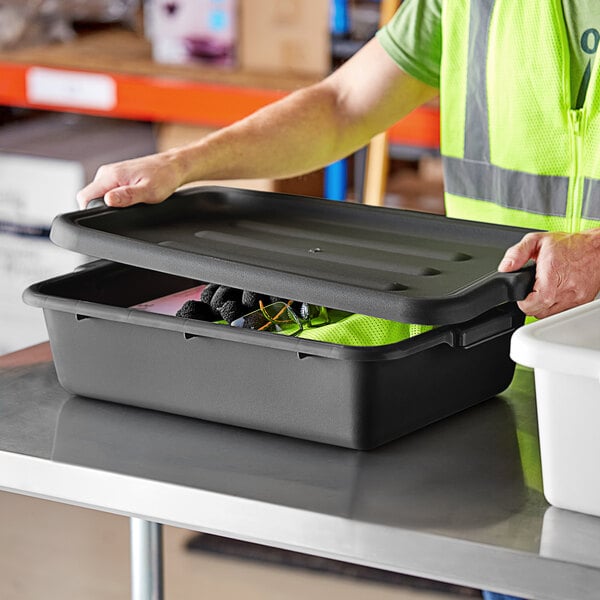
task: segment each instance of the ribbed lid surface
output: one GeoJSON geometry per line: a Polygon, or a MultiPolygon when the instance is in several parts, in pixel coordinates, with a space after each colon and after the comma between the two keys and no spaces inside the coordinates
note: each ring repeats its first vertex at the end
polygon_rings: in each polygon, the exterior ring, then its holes
{"type": "Polygon", "coordinates": [[[533,281],[533,268],[510,274],[497,273],[497,266],[506,249],[521,239],[528,230],[450,219],[436,215],[263,192],[212,187],[181,190],[160,205],[139,205],[123,209],[100,208],[57,216],[50,236],[57,245],[96,257],[175,274],[409,323],[444,324],[465,321],[499,304],[525,297],[533,281]]]}

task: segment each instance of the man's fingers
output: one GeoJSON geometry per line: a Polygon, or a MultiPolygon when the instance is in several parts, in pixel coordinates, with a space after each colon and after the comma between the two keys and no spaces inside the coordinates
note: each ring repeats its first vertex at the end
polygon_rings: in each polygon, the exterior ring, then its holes
{"type": "Polygon", "coordinates": [[[580,287],[566,280],[561,280],[561,275],[549,270],[540,269],[532,292],[522,301],[518,303],[520,309],[528,315],[538,318],[544,318],[592,300],[593,296],[583,294],[580,287]]]}
{"type": "Polygon", "coordinates": [[[518,306],[525,314],[539,318],[545,316],[556,307],[555,296],[546,294],[541,290],[534,289],[523,301],[518,302],[518,306]]]}
{"type": "Polygon", "coordinates": [[[520,308],[527,314],[540,318],[541,314],[546,315],[557,303],[561,279],[560,273],[556,271],[551,260],[540,252],[537,257],[536,271],[535,280],[532,292],[519,304],[520,308]]]}
{"type": "Polygon", "coordinates": [[[508,249],[505,254],[498,267],[498,271],[503,272],[509,272],[517,270],[521,268],[531,259],[535,259],[538,251],[539,238],[539,234],[526,234],[520,242],[508,249]]]}
{"type": "Polygon", "coordinates": [[[142,181],[131,185],[124,185],[116,187],[113,185],[107,185],[101,182],[94,181],[80,191],[77,195],[77,199],[81,208],[85,208],[90,201],[95,198],[103,198],[107,206],[116,207],[124,207],[140,203],[154,203],[158,201],[155,194],[146,181],[142,181]]]}
{"type": "Polygon", "coordinates": [[[518,303],[519,308],[526,314],[541,319],[564,311],[570,308],[572,308],[581,304],[574,294],[555,295],[556,302],[552,302],[548,301],[540,302],[535,298],[528,297],[523,301],[518,303]]]}
{"type": "Polygon", "coordinates": [[[91,200],[97,198],[102,198],[104,194],[112,187],[98,181],[93,181],[78,192],[76,196],[78,204],[81,209],[85,209],[91,200]]]}
{"type": "Polygon", "coordinates": [[[133,205],[139,203],[144,202],[144,190],[136,187],[137,186],[121,186],[107,192],[104,197],[106,204],[112,207],[123,207],[133,205]]]}

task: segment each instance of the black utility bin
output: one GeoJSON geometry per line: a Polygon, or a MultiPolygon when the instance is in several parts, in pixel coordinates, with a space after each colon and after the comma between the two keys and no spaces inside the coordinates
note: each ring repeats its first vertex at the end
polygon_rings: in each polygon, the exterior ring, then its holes
{"type": "Polygon", "coordinates": [[[31,286],[24,294],[25,302],[43,308],[59,380],[71,393],[357,449],[372,448],[494,396],[509,385],[515,368],[509,357],[510,335],[525,319],[514,302],[526,296],[533,282],[533,268],[502,275],[495,270],[506,248],[520,240],[526,230],[444,218],[440,216],[294,196],[206,186],[178,192],[162,204],[121,209],[97,208],[56,217],[51,234],[54,243],[102,260],[73,273],[31,286]],[[209,282],[395,321],[436,326],[431,330],[400,342],[379,346],[350,346],[154,313],[131,307],[209,282]]]}

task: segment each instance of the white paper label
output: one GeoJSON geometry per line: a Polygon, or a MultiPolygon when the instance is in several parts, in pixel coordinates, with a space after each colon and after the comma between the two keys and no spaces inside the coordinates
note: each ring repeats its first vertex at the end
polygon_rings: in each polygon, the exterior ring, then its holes
{"type": "Polygon", "coordinates": [[[102,74],[93,74],[59,70],[40,67],[31,67],[26,73],[27,99],[33,104],[40,104],[72,107],[76,108],[102,110],[112,110],[116,104],[116,83],[110,76],[102,74]]]}

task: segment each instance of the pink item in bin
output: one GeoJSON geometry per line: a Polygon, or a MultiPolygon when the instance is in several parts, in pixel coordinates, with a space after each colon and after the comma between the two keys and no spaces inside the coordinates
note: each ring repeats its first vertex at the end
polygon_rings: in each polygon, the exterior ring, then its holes
{"type": "Polygon", "coordinates": [[[131,307],[135,309],[158,314],[175,316],[177,312],[187,301],[194,300],[198,301],[205,286],[204,284],[198,286],[165,296],[161,297],[138,304],[131,307]]]}

